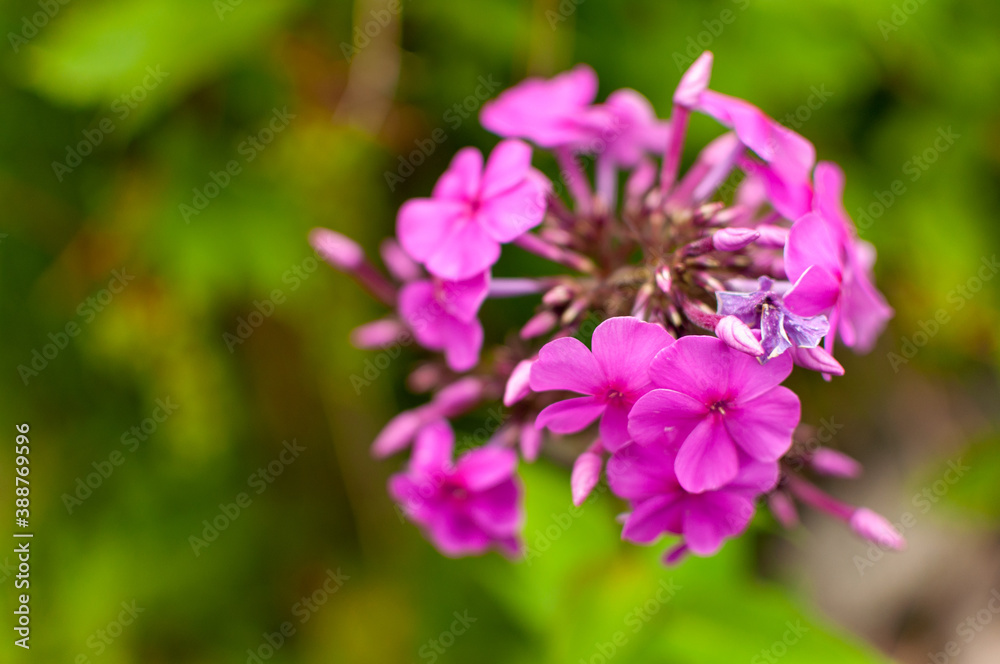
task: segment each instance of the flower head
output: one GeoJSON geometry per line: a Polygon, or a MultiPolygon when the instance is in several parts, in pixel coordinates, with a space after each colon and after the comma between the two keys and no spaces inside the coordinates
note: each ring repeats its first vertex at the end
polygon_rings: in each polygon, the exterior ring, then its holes
{"type": "Polygon", "coordinates": [[[509,555],[517,555],[520,550],[518,535],[523,519],[518,482],[514,479],[517,462],[516,454],[510,450],[486,447],[467,452],[453,464],[454,433],[446,421],[436,421],[423,428],[417,438],[407,471],[392,476],[389,481],[389,492],[410,519],[422,527],[428,538],[444,553],[451,556],[479,554],[494,546],[509,555]]]}

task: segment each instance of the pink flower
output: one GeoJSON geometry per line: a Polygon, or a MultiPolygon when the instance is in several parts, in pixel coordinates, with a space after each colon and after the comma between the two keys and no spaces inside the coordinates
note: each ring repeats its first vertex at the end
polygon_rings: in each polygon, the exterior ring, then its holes
{"type": "Polygon", "coordinates": [[[637,442],[659,444],[677,451],[675,472],[680,484],[687,492],[698,493],[721,488],[733,481],[739,473],[741,455],[761,462],[772,462],[781,457],[791,446],[792,434],[800,419],[800,402],[795,394],[779,384],[791,373],[794,364],[788,354],[781,355],[762,365],[754,358],[729,346],[720,339],[704,336],[686,336],[655,356],[648,370],[655,388],[637,401],[629,417],[629,432],[637,442]]]}
{"type": "Polygon", "coordinates": [[[606,111],[593,105],[597,92],[597,77],[592,68],[582,64],[569,71],[549,79],[533,78],[525,80],[504,92],[496,99],[485,104],[480,115],[481,124],[490,131],[504,137],[528,139],[540,146],[548,148],[569,146],[575,148],[588,142],[610,126],[612,119],[606,111]]]}
{"type": "MultiPolygon", "coordinates": [[[[789,309],[801,316],[812,316],[828,312],[831,329],[835,329],[843,342],[859,352],[868,352],[894,312],[871,281],[876,252],[870,244],[857,238],[854,226],[842,205],[844,178],[842,171],[835,164],[821,163],[816,168],[816,192],[812,211],[793,223],[784,251],[785,269],[794,286],[785,296],[784,300],[789,309]]],[[[826,349],[832,352],[833,334],[827,336],[826,349]]]]}
{"type": "Polygon", "coordinates": [[[687,549],[700,556],[709,556],[717,552],[726,538],[740,534],[749,523],[755,511],[754,502],[757,496],[772,489],[778,480],[778,463],[745,460],[731,481],[719,489],[700,493],[689,493],[680,484],[675,473],[676,452],[655,442],[640,443],[635,441],[618,450],[608,463],[607,472],[610,487],[615,494],[631,502],[632,510],[625,520],[622,537],[627,540],[642,544],[654,543],[663,533],[682,535],[687,549]]]}
{"type": "Polygon", "coordinates": [[[531,166],[531,148],[522,141],[502,141],[494,150],[484,168],[482,155],[476,148],[464,148],[457,153],[446,172],[437,182],[431,198],[411,199],[400,208],[397,223],[398,238],[406,252],[436,276],[448,280],[462,280],[487,270],[500,257],[500,244],[512,241],[540,223],[544,216],[550,184],[542,174],[531,166]]]}
{"type": "Polygon", "coordinates": [[[600,417],[600,438],[605,449],[613,452],[629,440],[628,415],[636,401],[651,388],[648,370],[649,364],[659,351],[674,343],[674,339],[662,327],[630,317],[618,317],[605,320],[594,331],[591,350],[574,337],[564,337],[548,343],[539,352],[538,359],[531,369],[530,384],[533,391],[567,390],[587,395],[558,402],[543,409],[536,419],[536,428],[546,427],[560,434],[580,432],[600,417]]]}
{"type": "Polygon", "coordinates": [[[417,438],[407,471],[393,475],[389,481],[389,492],[410,519],[422,527],[426,535],[441,552],[452,557],[482,553],[494,546],[510,556],[517,555],[521,548],[518,535],[523,523],[519,484],[514,479],[518,456],[513,451],[494,447],[484,447],[465,453],[453,464],[454,433],[448,423],[442,420],[430,424],[423,428],[417,438]]]}
{"type": "Polygon", "coordinates": [[[489,272],[485,272],[459,281],[444,281],[437,279],[410,282],[400,291],[398,304],[400,315],[413,332],[416,339],[424,348],[443,351],[448,365],[452,370],[460,372],[469,370],[478,363],[483,340],[483,328],[477,317],[479,308],[487,296],[489,287],[489,272]]]}

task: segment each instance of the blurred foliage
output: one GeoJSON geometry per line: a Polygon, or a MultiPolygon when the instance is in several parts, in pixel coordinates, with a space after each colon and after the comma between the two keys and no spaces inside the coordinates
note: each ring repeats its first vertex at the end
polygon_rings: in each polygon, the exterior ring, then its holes
{"type": "MultiPolygon", "coordinates": [[[[309,227],[326,225],[358,238],[373,255],[405,197],[426,194],[458,147],[496,143],[467,112],[483,79],[504,87],[530,74],[552,74],[583,60],[600,72],[602,97],[617,87],[636,87],[666,116],[681,62],[708,46],[716,53],[715,88],[751,100],[815,141],[819,156],[839,162],[848,174],[847,205],[852,214],[870,211],[864,235],[879,247],[879,280],[898,313],[881,346],[868,358],[845,357],[848,377],[831,385],[802,381],[807,417],[850,412],[858,430],[879,431],[880,415],[871,405],[906,380],[949,378],[985,400],[996,397],[998,302],[996,280],[961,295],[1000,243],[995,211],[1000,203],[1000,39],[1000,5],[989,0],[938,2],[744,0],[603,2],[403,0],[401,32],[382,26],[390,4],[275,0],[11,0],[0,6],[0,72],[1,314],[5,323],[2,422],[32,425],[34,662],[243,662],[288,620],[297,631],[267,662],[434,662],[428,647],[464,610],[477,619],[439,662],[602,662],[599,646],[625,635],[614,661],[702,663],[750,661],[800,623],[807,628],[782,662],[873,662],[882,658],[805,610],[791,592],[757,577],[755,535],[729,544],[720,556],[665,569],[658,552],[621,545],[612,516],[620,506],[605,495],[589,503],[538,560],[512,565],[496,557],[444,560],[397,518],[383,490],[396,462],[376,464],[366,445],[392,413],[419,400],[401,387],[415,357],[408,351],[359,391],[349,377],[363,376],[373,357],[348,346],[349,329],[381,313],[348,279],[319,266],[305,240],[309,227]],[[253,502],[196,556],[189,541],[244,491],[253,502]],[[294,438],[307,449],[258,495],[252,478],[294,438]],[[338,569],[350,579],[302,624],[294,610],[338,569]],[[394,190],[385,179],[439,127],[446,136],[394,190]],[[629,619],[671,578],[681,587],[635,632],[629,619]],[[117,451],[125,458],[78,506],[67,498],[117,451]],[[145,611],[108,645],[98,636],[133,599],[145,611]],[[943,308],[949,318],[921,345],[914,335],[943,308]],[[176,413],[154,424],[158,398],[178,404],[176,413]],[[156,428],[131,449],[124,439],[148,421],[156,428]],[[117,271],[134,277],[119,294],[107,290],[117,271]],[[959,136],[940,153],[933,148],[940,129],[959,136]],[[818,88],[830,95],[817,109],[805,105],[818,88]],[[893,365],[908,340],[917,352],[893,365]],[[344,56],[364,41],[351,67],[344,56]],[[932,150],[926,171],[913,163],[932,150]],[[253,334],[232,342],[244,324],[253,334]],[[888,199],[895,180],[906,190],[888,199]],[[80,333],[63,339],[68,322],[80,333]]],[[[528,544],[570,506],[565,472],[543,461],[527,471],[528,544]]],[[[994,420],[981,425],[975,478],[951,494],[959,508],[996,515],[1000,474],[994,420]]],[[[529,303],[488,304],[484,314],[492,330],[529,303]]],[[[9,455],[3,456],[1,514],[13,511],[9,455]]],[[[543,270],[544,266],[506,255],[498,271],[543,270]]],[[[719,131],[698,119],[689,146],[719,131]]]]}

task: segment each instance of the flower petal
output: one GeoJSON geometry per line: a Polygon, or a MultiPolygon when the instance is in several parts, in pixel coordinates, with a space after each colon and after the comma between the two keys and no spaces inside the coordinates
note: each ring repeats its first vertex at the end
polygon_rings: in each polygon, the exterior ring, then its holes
{"type": "Polygon", "coordinates": [[[480,197],[484,201],[503,193],[523,182],[531,166],[532,150],[528,144],[520,140],[509,139],[500,142],[494,149],[488,158],[482,180],[480,192],[480,197]]]}
{"type": "Polygon", "coordinates": [[[825,313],[835,306],[841,296],[841,281],[824,267],[817,265],[812,265],[805,270],[784,297],[783,302],[788,309],[797,315],[805,317],[812,317],[825,313]]]}
{"type": "Polygon", "coordinates": [[[594,397],[586,396],[561,401],[547,407],[540,412],[535,423],[536,429],[546,427],[551,431],[562,434],[579,432],[586,428],[603,413],[605,406],[594,397]]]}
{"type": "Polygon", "coordinates": [[[636,392],[646,389],[650,385],[649,372],[650,363],[659,351],[674,343],[673,337],[660,325],[641,321],[631,316],[609,318],[598,325],[593,334],[592,346],[594,358],[601,368],[606,379],[606,383],[623,391],[636,392]]]}
{"type": "Polygon", "coordinates": [[[446,420],[438,420],[428,424],[420,430],[416,438],[409,464],[410,471],[420,476],[427,476],[432,477],[439,476],[451,468],[454,443],[454,432],[446,420]]]}
{"type": "Polygon", "coordinates": [[[743,496],[725,491],[719,491],[690,499],[691,507],[685,512],[683,530],[685,541],[692,552],[700,556],[714,555],[720,548],[725,538],[738,534],[745,529],[754,513],[754,506],[752,501],[743,496]]]}
{"type": "Polygon", "coordinates": [[[497,485],[504,480],[512,476],[517,466],[517,454],[510,449],[486,446],[472,450],[461,456],[455,466],[454,479],[471,492],[483,491],[497,485]]]}
{"type": "Polygon", "coordinates": [[[735,356],[740,356],[750,361],[756,361],[746,355],[731,349],[721,339],[700,335],[684,336],[657,354],[650,364],[649,371],[652,382],[656,387],[665,388],[689,395],[703,403],[709,404],[725,397],[729,381],[729,369],[730,359],[735,356]]]}
{"type": "Polygon", "coordinates": [[[456,225],[465,221],[469,214],[469,208],[467,204],[450,200],[425,198],[416,198],[406,202],[401,206],[397,218],[397,236],[405,251],[415,260],[423,262],[438,251],[442,242],[448,238],[456,225]]]}
{"type": "Polygon", "coordinates": [[[569,390],[585,394],[595,395],[602,391],[603,377],[597,364],[591,353],[583,343],[573,337],[565,337],[549,342],[539,350],[538,360],[531,367],[530,381],[531,389],[535,391],[558,390],[569,390]]]}
{"type": "Polygon", "coordinates": [[[433,190],[433,197],[437,199],[447,199],[469,203],[476,199],[480,190],[483,165],[483,158],[481,153],[478,149],[471,147],[465,147],[457,152],[445,173],[440,177],[433,190]]]}
{"type": "Polygon", "coordinates": [[[654,542],[665,532],[679,533],[683,521],[683,515],[680,503],[671,496],[656,496],[638,504],[626,520],[622,535],[623,539],[640,544],[650,544],[654,542]]]}
{"type": "Polygon", "coordinates": [[[779,459],[792,445],[792,434],[800,419],[801,409],[799,398],[790,390],[784,387],[777,387],[758,398],[740,403],[738,407],[732,409],[725,415],[725,427],[734,441],[752,458],[762,461],[773,461],[779,459]]]}
{"type": "Polygon", "coordinates": [[[676,441],[682,440],[708,413],[708,408],[702,403],[686,394],[666,389],[654,389],[639,399],[629,413],[629,433],[632,438],[642,443],[657,444],[666,447],[673,447],[676,441]]]}
{"type": "Polygon", "coordinates": [[[624,499],[635,501],[644,500],[657,495],[682,493],[674,471],[676,453],[659,444],[643,444],[632,442],[619,449],[608,461],[606,469],[609,484],[614,494],[624,499]]]}
{"type": "Polygon", "coordinates": [[[549,181],[542,175],[532,169],[524,179],[507,190],[491,198],[484,200],[475,217],[475,221],[494,241],[502,243],[511,242],[538,225],[543,220],[548,204],[549,181]]]}
{"type": "Polygon", "coordinates": [[[605,448],[610,452],[614,452],[630,440],[628,428],[628,416],[633,404],[616,400],[608,403],[602,416],[599,426],[600,437],[605,448]]]}
{"type": "Polygon", "coordinates": [[[697,425],[681,445],[675,466],[678,480],[681,486],[690,493],[699,493],[723,487],[737,476],[739,464],[736,446],[719,417],[709,417],[697,425]]]}
{"type": "Polygon", "coordinates": [[[474,276],[490,268],[500,256],[500,245],[493,239],[473,220],[462,220],[453,227],[450,233],[443,237],[425,262],[426,268],[434,275],[446,280],[463,280],[474,276]]]}

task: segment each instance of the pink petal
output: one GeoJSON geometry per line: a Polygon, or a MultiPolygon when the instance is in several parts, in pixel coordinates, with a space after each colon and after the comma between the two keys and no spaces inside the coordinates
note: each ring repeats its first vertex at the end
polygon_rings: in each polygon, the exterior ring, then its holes
{"type": "Polygon", "coordinates": [[[641,501],[657,495],[682,493],[674,472],[676,453],[658,444],[641,444],[633,442],[624,446],[611,456],[607,463],[606,474],[613,493],[621,498],[634,501],[641,501]]]}
{"type": "Polygon", "coordinates": [[[778,462],[764,462],[753,460],[742,463],[737,478],[725,487],[725,491],[738,491],[747,493],[754,496],[770,491],[777,485],[780,470],[778,462]]]}
{"type": "Polygon", "coordinates": [[[442,279],[455,281],[469,278],[485,271],[496,262],[501,252],[499,244],[494,240],[473,220],[462,219],[439,242],[425,262],[428,271],[442,279]]]}
{"type": "Polygon", "coordinates": [[[485,233],[495,241],[503,243],[511,242],[541,223],[546,211],[549,183],[539,172],[532,170],[526,178],[504,192],[483,201],[475,219],[485,233]]]}
{"type": "Polygon", "coordinates": [[[737,476],[739,467],[736,446],[718,417],[709,417],[698,424],[681,445],[675,467],[679,483],[689,493],[698,493],[723,487],[737,476]]]}
{"type": "Polygon", "coordinates": [[[727,492],[716,492],[699,498],[694,509],[689,510],[685,515],[683,528],[685,541],[692,552],[700,556],[714,555],[720,548],[725,538],[742,532],[748,524],[754,513],[753,503],[744,497],[727,492]]]}
{"type": "Polygon", "coordinates": [[[592,341],[593,355],[604,374],[607,384],[626,392],[635,392],[646,388],[650,382],[648,371],[650,363],[659,351],[674,343],[673,337],[662,327],[654,323],[647,323],[632,317],[625,316],[611,318],[598,325],[594,332],[592,341]]]}
{"type": "Polygon", "coordinates": [[[650,544],[654,542],[665,532],[679,533],[682,522],[683,514],[680,502],[675,500],[672,496],[656,496],[638,504],[626,521],[622,534],[623,539],[640,544],[650,544]]]}
{"type": "Polygon", "coordinates": [[[437,420],[426,425],[417,435],[412,454],[409,464],[411,471],[421,476],[439,477],[451,467],[454,444],[454,432],[446,420],[437,420]]]}
{"type": "Polygon", "coordinates": [[[583,343],[573,337],[564,337],[547,343],[539,352],[538,360],[532,365],[530,379],[531,389],[535,391],[558,390],[569,390],[584,394],[596,395],[603,390],[603,376],[592,354],[583,343]]]}
{"type": "Polygon", "coordinates": [[[792,445],[792,433],[799,422],[801,408],[799,399],[790,389],[783,387],[778,387],[755,399],[743,403],[727,412],[725,418],[725,427],[734,441],[752,458],[762,461],[773,461],[779,459],[792,445]]]}
{"type": "Polygon", "coordinates": [[[438,199],[447,199],[469,203],[477,198],[480,189],[481,175],[483,167],[483,157],[478,149],[471,147],[465,147],[457,152],[445,173],[438,180],[433,191],[433,198],[438,199]]]}
{"type": "Polygon", "coordinates": [[[725,126],[732,127],[742,142],[775,168],[782,176],[790,181],[808,181],[815,162],[815,149],[809,141],[770,118],[758,108],[743,100],[706,89],[700,96],[696,109],[713,117],[725,126]]]}
{"type": "Polygon", "coordinates": [[[527,423],[520,428],[519,446],[521,453],[524,459],[529,462],[533,462],[537,459],[542,442],[542,432],[529,423],[527,423]]]}
{"type": "Polygon", "coordinates": [[[842,272],[841,244],[827,221],[817,214],[809,213],[798,219],[790,229],[784,252],[785,267],[790,280],[797,281],[809,267],[815,265],[820,267],[839,280],[842,272]]]}
{"type": "Polygon", "coordinates": [[[516,365],[511,374],[505,387],[505,391],[503,399],[503,404],[508,407],[520,401],[531,392],[529,383],[531,368],[535,360],[528,360],[523,360],[516,365]]]}
{"type": "Polygon", "coordinates": [[[512,535],[519,530],[524,516],[520,507],[518,485],[513,481],[508,479],[483,491],[470,495],[467,504],[467,508],[470,514],[479,527],[496,538],[512,535]]]}
{"type": "Polygon", "coordinates": [[[656,355],[649,367],[649,374],[655,386],[672,390],[690,395],[702,403],[709,404],[725,397],[729,383],[729,366],[731,357],[738,356],[749,359],[746,355],[732,350],[721,339],[700,335],[692,335],[683,337],[656,355]]]}
{"type": "Polygon", "coordinates": [[[428,537],[443,554],[450,557],[456,557],[484,552],[489,548],[491,540],[488,534],[484,532],[470,516],[461,512],[444,513],[433,525],[428,527],[426,532],[428,537]]]}
{"type": "Polygon", "coordinates": [[[629,413],[629,432],[631,437],[637,441],[646,444],[655,444],[665,447],[671,447],[678,441],[682,440],[708,413],[706,405],[686,394],[666,389],[654,389],[639,399],[629,413]]]}
{"type": "Polygon", "coordinates": [[[517,465],[517,455],[510,449],[494,447],[481,447],[466,453],[457,460],[453,479],[470,491],[483,491],[496,485],[513,475],[517,465]]]}
{"type": "Polygon", "coordinates": [[[427,422],[424,416],[420,411],[405,411],[392,418],[378,434],[372,444],[372,454],[378,458],[386,457],[403,449],[408,446],[422,426],[427,422]]]}
{"type": "Polygon", "coordinates": [[[607,404],[599,425],[600,436],[604,446],[609,452],[614,452],[630,440],[628,428],[628,416],[632,404],[614,401],[607,404]]]}
{"type": "Polygon", "coordinates": [[[466,279],[455,281],[442,281],[436,284],[438,300],[447,311],[464,322],[469,322],[475,319],[482,304],[488,296],[490,276],[489,272],[485,271],[466,279]]]}
{"type": "Polygon", "coordinates": [[[729,394],[734,398],[735,402],[741,404],[768,392],[780,385],[790,374],[795,366],[790,355],[786,353],[772,359],[762,365],[755,359],[737,351],[729,350],[730,355],[729,380],[729,394]]]}
{"type": "Polygon", "coordinates": [[[503,193],[522,183],[531,167],[532,150],[528,144],[522,141],[514,139],[509,139],[500,142],[494,149],[487,162],[480,190],[480,198],[484,201],[503,193]]]}
{"type": "Polygon", "coordinates": [[[601,455],[588,451],[579,455],[574,463],[571,476],[572,501],[574,505],[579,506],[584,502],[598,482],[600,478],[603,462],[601,455]]]}
{"type": "Polygon", "coordinates": [[[477,320],[467,324],[456,319],[451,319],[444,327],[446,343],[443,350],[447,364],[453,371],[460,372],[468,371],[478,364],[484,338],[484,332],[481,323],[477,320]]]}
{"type": "Polygon", "coordinates": [[[418,261],[422,262],[438,251],[442,242],[452,233],[455,226],[468,218],[469,207],[463,203],[440,199],[419,198],[409,200],[401,206],[397,219],[397,236],[402,246],[411,257],[418,261]]]}
{"type": "Polygon", "coordinates": [[[692,108],[697,105],[702,94],[707,88],[710,81],[713,63],[713,54],[709,51],[704,51],[683,75],[673,96],[673,104],[687,108],[692,108]]]}
{"type": "Polygon", "coordinates": [[[810,317],[822,314],[828,311],[836,305],[841,296],[842,288],[841,282],[825,268],[817,265],[813,265],[806,269],[792,287],[785,295],[783,300],[788,309],[799,316],[810,317]]]}
{"type": "Polygon", "coordinates": [[[591,396],[587,396],[564,400],[551,405],[542,410],[536,419],[535,427],[540,429],[546,427],[556,433],[564,434],[582,431],[601,415],[604,410],[604,405],[591,396]]]}

